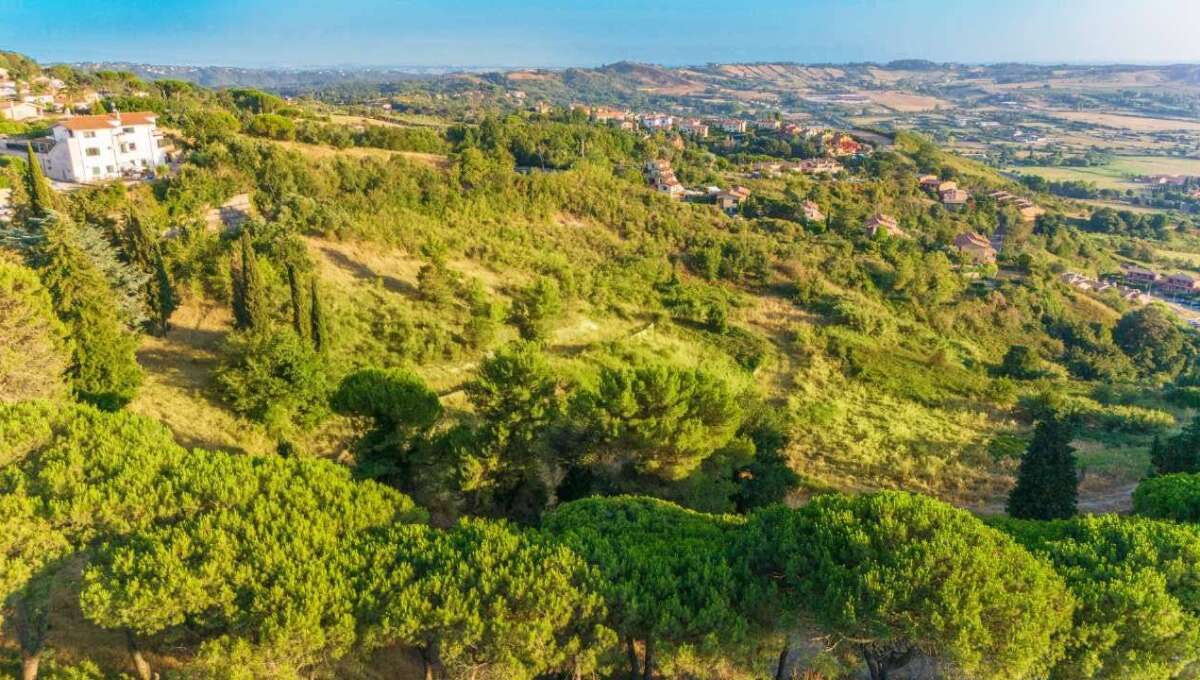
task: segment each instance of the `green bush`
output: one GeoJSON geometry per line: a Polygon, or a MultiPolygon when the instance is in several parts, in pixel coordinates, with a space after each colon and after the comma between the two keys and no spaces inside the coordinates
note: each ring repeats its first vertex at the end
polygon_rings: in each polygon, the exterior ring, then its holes
{"type": "Polygon", "coordinates": [[[231,334],[224,344],[222,361],[216,372],[216,381],[220,395],[236,412],[285,431],[293,425],[307,427],[317,423],[327,412],[326,402],[330,389],[325,367],[317,353],[290,329],[268,329],[231,334]]]}
{"type": "Polygon", "coordinates": [[[1134,511],[1141,516],[1190,523],[1200,523],[1200,475],[1194,474],[1179,473],[1150,478],[1141,482],[1136,489],[1133,496],[1134,511]]]}

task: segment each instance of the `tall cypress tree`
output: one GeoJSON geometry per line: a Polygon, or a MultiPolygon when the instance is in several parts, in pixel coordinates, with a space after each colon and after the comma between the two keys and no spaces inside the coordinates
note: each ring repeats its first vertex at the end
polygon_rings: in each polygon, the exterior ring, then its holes
{"type": "Polygon", "coordinates": [[[300,276],[294,264],[290,263],[287,266],[287,274],[291,299],[293,329],[301,339],[309,340],[311,335],[310,318],[308,301],[305,296],[306,292],[301,284],[300,276]]]}
{"type": "Polygon", "coordinates": [[[171,326],[169,322],[171,315],[178,305],[178,301],[164,259],[160,252],[157,256],[155,263],[155,275],[151,282],[152,306],[155,322],[155,330],[158,335],[165,335],[171,326]]]}
{"type": "Polygon", "coordinates": [[[1021,460],[1016,485],[1010,493],[1007,505],[1007,513],[1015,518],[1046,520],[1072,517],[1077,514],[1078,479],[1074,451],[1070,444],[1074,434],[1074,425],[1066,418],[1051,418],[1038,423],[1033,439],[1021,460]]]}
{"type": "Polygon", "coordinates": [[[54,206],[54,196],[33,150],[31,144],[27,144],[26,188],[28,195],[32,216],[40,218],[47,216],[54,206]]]}
{"type": "Polygon", "coordinates": [[[311,282],[311,296],[310,325],[311,341],[315,350],[322,353],[328,348],[329,335],[319,293],[317,277],[313,276],[311,282]]]}
{"type": "Polygon", "coordinates": [[[233,284],[235,325],[241,330],[264,329],[268,327],[270,320],[270,314],[267,305],[264,285],[257,264],[257,260],[248,231],[242,231],[240,247],[240,267],[233,272],[233,284]]]}

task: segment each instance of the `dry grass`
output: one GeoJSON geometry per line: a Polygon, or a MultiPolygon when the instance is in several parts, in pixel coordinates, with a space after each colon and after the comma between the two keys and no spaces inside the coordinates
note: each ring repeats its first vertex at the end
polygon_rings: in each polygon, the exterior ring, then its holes
{"type": "Polygon", "coordinates": [[[218,362],[217,348],[230,327],[230,315],[228,309],[203,306],[193,302],[181,306],[172,317],[172,329],[163,337],[144,336],[137,358],[145,371],[145,381],[129,408],[133,412],[158,420],[169,427],[182,446],[261,453],[274,451],[274,443],[260,425],[235,417],[212,397],[212,376],[218,362]]]}
{"type": "Polygon", "coordinates": [[[1192,131],[1200,131],[1200,122],[1138,116],[1109,113],[1074,111],[1047,111],[1047,115],[1067,121],[1087,123],[1107,127],[1130,130],[1140,132],[1159,132],[1183,130],[1192,131]]]}
{"type": "Polygon", "coordinates": [[[950,108],[954,106],[950,103],[935,97],[911,94],[897,91],[863,91],[858,93],[864,95],[875,103],[898,112],[915,112],[930,111],[939,107],[950,108]]]}
{"type": "Polygon", "coordinates": [[[399,151],[361,147],[353,147],[345,149],[337,149],[333,147],[292,141],[275,142],[285,147],[301,153],[310,158],[316,159],[327,158],[339,155],[361,158],[366,157],[386,159],[396,155],[440,169],[444,169],[449,166],[449,159],[446,155],[419,152],[399,151]]]}

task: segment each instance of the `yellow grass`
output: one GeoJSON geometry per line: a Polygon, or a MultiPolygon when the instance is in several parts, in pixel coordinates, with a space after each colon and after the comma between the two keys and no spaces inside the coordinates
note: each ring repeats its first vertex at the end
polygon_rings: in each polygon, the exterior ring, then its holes
{"type": "Polygon", "coordinates": [[[1060,119],[1140,132],[1159,132],[1180,130],[1195,131],[1200,130],[1200,122],[1138,116],[1109,113],[1070,111],[1047,111],[1049,115],[1060,119]]]}
{"type": "Polygon", "coordinates": [[[396,155],[437,168],[443,169],[449,166],[449,157],[439,154],[404,151],[394,151],[382,149],[362,147],[353,147],[345,149],[338,149],[328,146],[291,141],[280,141],[276,143],[289,149],[297,151],[308,157],[316,159],[325,158],[341,155],[360,158],[366,157],[386,159],[396,155]]]}

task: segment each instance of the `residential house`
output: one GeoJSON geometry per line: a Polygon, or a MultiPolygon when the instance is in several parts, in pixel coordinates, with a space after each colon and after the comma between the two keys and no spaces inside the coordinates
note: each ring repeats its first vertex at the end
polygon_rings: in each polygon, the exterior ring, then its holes
{"type": "Polygon", "coordinates": [[[975,232],[965,232],[958,235],[954,240],[955,247],[961,252],[968,256],[977,264],[995,264],[997,255],[996,251],[987,238],[975,232]]]}
{"type": "Polygon", "coordinates": [[[811,222],[821,222],[825,220],[825,216],[816,203],[810,200],[805,200],[802,205],[802,208],[805,219],[811,222]]]}
{"type": "Polygon", "coordinates": [[[70,182],[89,182],[144,175],[168,161],[160,134],[156,128],[157,115],[151,112],[128,113],[81,116],[61,120],[53,126],[50,137],[41,141],[41,150],[37,155],[45,173],[50,178],[70,182]]]}
{"type": "Polygon", "coordinates": [[[1181,273],[1176,273],[1167,276],[1162,285],[1161,290],[1168,295],[1193,295],[1200,291],[1200,279],[1192,275],[1181,273]]]}
{"type": "Polygon", "coordinates": [[[16,122],[39,118],[42,112],[34,103],[11,101],[0,102],[0,118],[11,121],[16,122]]]}
{"type": "Polygon", "coordinates": [[[767,130],[776,131],[780,130],[783,124],[779,119],[766,119],[764,120],[757,120],[754,124],[755,128],[762,130],[767,130]]]}
{"type": "Polygon", "coordinates": [[[724,118],[716,121],[715,126],[722,131],[732,133],[745,133],[748,128],[748,123],[744,120],[728,118],[724,118]]]}
{"type": "Polygon", "coordinates": [[[18,92],[18,87],[16,82],[10,80],[0,79],[0,98],[12,98],[17,96],[18,92]]]}
{"type": "Polygon", "coordinates": [[[1127,264],[1122,264],[1123,278],[1127,284],[1137,286],[1152,286],[1160,280],[1160,275],[1154,271],[1133,265],[1127,264]]]}
{"type": "Polygon", "coordinates": [[[710,131],[710,127],[701,121],[696,119],[683,120],[677,125],[677,129],[682,133],[691,135],[700,138],[704,138],[708,136],[710,131]]]}
{"type": "Polygon", "coordinates": [[[936,187],[936,193],[939,195],[952,190],[958,190],[957,182],[948,180],[939,182],[936,187]]]}
{"type": "Polygon", "coordinates": [[[593,121],[600,122],[623,122],[629,115],[628,111],[606,107],[595,107],[590,110],[590,117],[593,121]]]}
{"type": "Polygon", "coordinates": [[[644,116],[640,119],[641,125],[646,128],[651,130],[666,129],[670,129],[675,125],[675,120],[672,116],[666,115],[652,114],[644,116]]]}
{"type": "Polygon", "coordinates": [[[926,175],[922,175],[918,178],[918,182],[921,189],[928,191],[936,191],[937,188],[941,181],[937,175],[928,174],[926,175]]]}
{"type": "Polygon", "coordinates": [[[825,145],[826,152],[831,155],[837,157],[851,156],[862,152],[862,145],[847,134],[843,133],[838,133],[831,138],[825,145]]]}
{"type": "Polygon", "coordinates": [[[940,193],[942,205],[949,210],[954,211],[962,209],[967,203],[970,197],[970,193],[964,190],[955,188],[940,193]]]}
{"type": "Polygon", "coordinates": [[[835,174],[842,171],[845,168],[840,163],[834,160],[826,158],[804,160],[792,167],[793,171],[808,174],[835,174]]]}
{"type": "Polygon", "coordinates": [[[870,237],[874,238],[878,233],[881,230],[893,237],[905,237],[909,236],[899,227],[898,222],[895,217],[880,213],[876,213],[865,222],[864,228],[870,237]]]}

